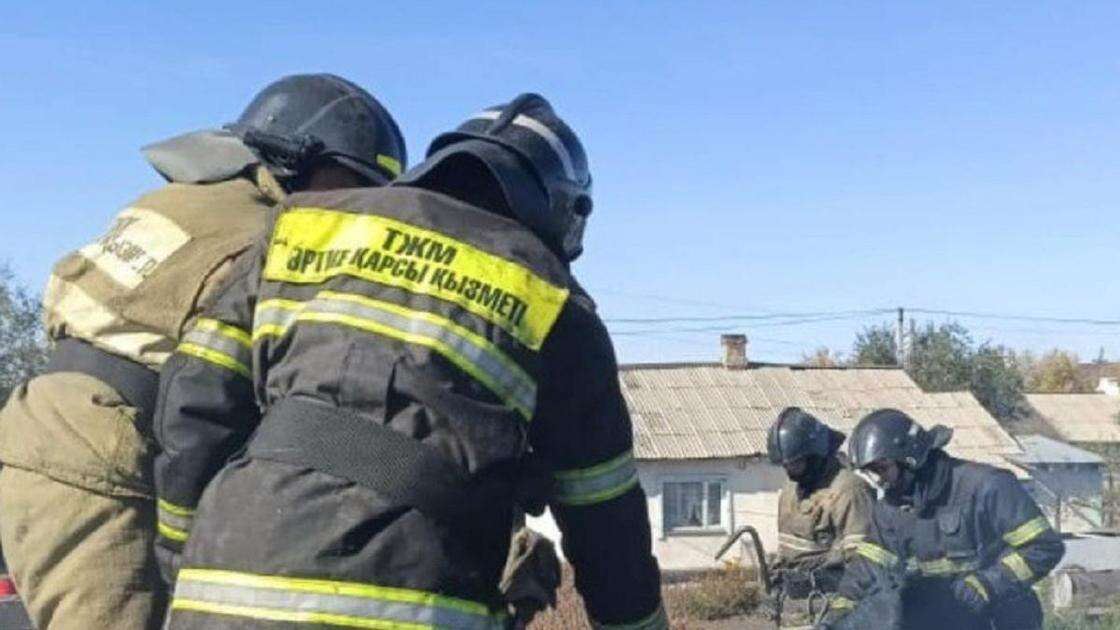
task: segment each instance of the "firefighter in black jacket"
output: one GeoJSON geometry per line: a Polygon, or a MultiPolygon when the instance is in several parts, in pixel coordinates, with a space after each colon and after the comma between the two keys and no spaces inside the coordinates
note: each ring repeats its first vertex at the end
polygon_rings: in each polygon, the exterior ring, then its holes
{"type": "MultiPolygon", "coordinates": [[[[633,460],[631,426],[619,388],[612,345],[591,301],[571,277],[568,264],[580,253],[583,227],[591,209],[590,176],[582,146],[544,98],[527,93],[504,106],[485,110],[433,142],[427,160],[388,188],[293,195],[270,223],[266,237],[219,299],[191,352],[176,352],[163,372],[157,431],[164,451],[157,468],[157,488],[178,530],[188,532],[170,613],[169,628],[323,628],[346,627],[499,628],[508,622],[497,588],[509,544],[513,506],[539,513],[547,502],[556,517],[580,593],[597,628],[666,629],[644,497],[633,460]]],[[[184,544],[164,537],[160,544],[175,552],[184,544]]]]}
{"type": "Polygon", "coordinates": [[[1011,472],[951,457],[942,450],[951,437],[951,430],[940,426],[927,431],[901,411],[886,409],[871,413],[860,421],[848,442],[852,464],[870,479],[881,497],[874,507],[869,540],[858,547],[859,558],[848,565],[839,592],[853,600],[896,592],[899,596],[902,629],[917,630],[951,627],[955,630],[1030,630],[1042,627],[1042,607],[1030,586],[1050,572],[1064,555],[1063,542],[1011,472]]]}

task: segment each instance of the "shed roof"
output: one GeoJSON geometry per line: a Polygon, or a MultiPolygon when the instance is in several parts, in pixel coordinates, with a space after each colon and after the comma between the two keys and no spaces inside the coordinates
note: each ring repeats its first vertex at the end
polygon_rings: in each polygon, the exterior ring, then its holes
{"type": "Polygon", "coordinates": [[[1015,461],[1026,465],[1047,464],[1103,464],[1103,459],[1095,454],[1068,444],[1039,435],[1027,435],[1019,437],[1018,441],[1023,450],[1023,454],[1012,456],[1015,461]]]}
{"type": "Polygon", "coordinates": [[[1065,441],[1077,443],[1120,443],[1120,397],[1103,394],[1029,394],[1025,397],[1031,405],[1065,441]]]}
{"type": "Polygon", "coordinates": [[[923,425],[943,424],[954,429],[954,437],[947,450],[955,455],[1007,468],[1004,456],[1022,453],[1017,444],[969,392],[926,394],[900,369],[862,368],[806,368],[794,366],[754,365],[746,369],[727,369],[717,364],[653,364],[623,366],[619,373],[622,389],[633,419],[637,458],[642,459],[701,459],[760,456],[766,453],[766,432],[778,413],[787,406],[801,407],[837,429],[849,433],[861,417],[876,409],[890,407],[905,411],[923,425]]]}

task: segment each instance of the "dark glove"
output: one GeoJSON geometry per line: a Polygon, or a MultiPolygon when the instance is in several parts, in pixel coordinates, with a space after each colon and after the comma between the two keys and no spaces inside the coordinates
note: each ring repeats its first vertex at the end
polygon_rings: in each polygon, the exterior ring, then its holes
{"type": "Polygon", "coordinates": [[[951,585],[951,589],[955,599],[972,613],[979,615],[983,614],[987,611],[990,601],[989,589],[975,573],[955,579],[951,585]]]}

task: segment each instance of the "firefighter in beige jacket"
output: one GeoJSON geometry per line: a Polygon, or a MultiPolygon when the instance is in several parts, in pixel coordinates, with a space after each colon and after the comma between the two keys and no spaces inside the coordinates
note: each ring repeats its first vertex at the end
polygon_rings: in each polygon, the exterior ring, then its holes
{"type": "Polygon", "coordinates": [[[54,268],[44,294],[44,318],[52,349],[46,372],[15,390],[0,415],[0,533],[9,568],[38,629],[155,629],[160,626],[168,598],[153,555],[158,510],[154,494],[152,417],[158,390],[158,370],[173,350],[193,348],[190,337],[182,337],[228,277],[235,261],[263,231],[269,210],[290,191],[384,184],[398,174],[405,160],[404,142],[394,120],[369,93],[337,76],[320,74],[284,77],[259,93],[237,122],[222,129],[189,133],[145,148],[145,157],[170,183],[128,205],[100,238],[63,258],[54,268]]]}
{"type": "Polygon", "coordinates": [[[789,479],[780,492],[778,513],[779,559],[776,570],[781,628],[809,628],[831,610],[844,610],[852,604],[835,594],[845,564],[855,552],[856,546],[866,538],[873,498],[868,485],[844,466],[837,452],[845,437],[799,408],[784,409],[768,432],[768,454],[772,463],[783,466],[789,479]]]}

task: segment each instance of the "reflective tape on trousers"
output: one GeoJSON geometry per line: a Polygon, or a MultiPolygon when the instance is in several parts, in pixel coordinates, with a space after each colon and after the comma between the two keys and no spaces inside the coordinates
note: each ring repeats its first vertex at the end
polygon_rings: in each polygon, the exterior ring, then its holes
{"type": "Polygon", "coordinates": [[[186,568],[179,572],[171,609],[266,620],[363,628],[459,628],[469,630],[496,630],[504,627],[504,617],[490,614],[483,604],[421,591],[339,581],[291,578],[226,571],[186,568]]]}

